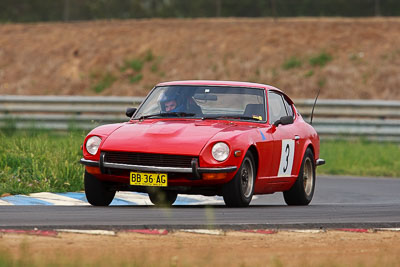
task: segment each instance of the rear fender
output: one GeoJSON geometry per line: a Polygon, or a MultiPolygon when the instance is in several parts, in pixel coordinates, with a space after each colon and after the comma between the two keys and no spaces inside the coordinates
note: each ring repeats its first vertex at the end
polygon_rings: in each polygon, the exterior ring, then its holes
{"type": "Polygon", "coordinates": [[[295,167],[295,168],[292,173],[297,177],[298,177],[300,170],[302,161],[303,161],[305,154],[306,150],[309,148],[311,149],[315,158],[315,150],[313,145],[311,141],[312,140],[306,140],[306,141],[301,149],[301,157],[295,167]]]}

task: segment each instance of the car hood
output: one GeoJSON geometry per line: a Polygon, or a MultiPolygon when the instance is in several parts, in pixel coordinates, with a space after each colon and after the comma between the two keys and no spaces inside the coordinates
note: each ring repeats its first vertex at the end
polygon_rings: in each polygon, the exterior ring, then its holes
{"type": "Polygon", "coordinates": [[[126,124],[115,131],[105,140],[101,147],[101,151],[130,151],[151,153],[168,154],[195,155],[199,155],[203,148],[211,138],[219,132],[224,130],[232,126],[232,124],[224,122],[193,120],[146,120],[142,121],[137,121],[126,124]]]}

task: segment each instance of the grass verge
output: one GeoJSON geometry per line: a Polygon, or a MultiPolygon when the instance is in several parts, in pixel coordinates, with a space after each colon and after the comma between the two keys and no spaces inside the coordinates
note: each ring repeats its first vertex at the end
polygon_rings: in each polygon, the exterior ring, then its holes
{"type": "Polygon", "coordinates": [[[78,162],[81,157],[80,145],[82,144],[85,134],[80,132],[71,132],[62,134],[43,131],[27,131],[8,135],[0,132],[0,195],[5,193],[14,194],[26,194],[36,192],[59,192],[78,191],[83,189],[83,176],[84,168],[78,162]]]}
{"type": "MultiPolygon", "coordinates": [[[[78,162],[82,155],[80,148],[85,136],[84,132],[73,131],[63,134],[44,131],[21,131],[8,134],[0,131],[0,196],[5,193],[14,194],[27,194],[35,192],[62,192],[79,191],[83,189],[83,178],[84,168],[78,162]]],[[[318,168],[318,174],[400,177],[400,145],[396,143],[381,143],[362,140],[350,141],[336,140],[334,141],[322,141],[320,157],[326,160],[326,164],[318,168]]]]}
{"type": "Polygon", "coordinates": [[[350,141],[346,140],[324,141],[321,142],[321,148],[320,157],[326,160],[326,164],[318,168],[318,174],[344,175],[365,176],[373,176],[400,177],[400,161],[398,160],[400,157],[400,144],[396,143],[374,142],[361,139],[350,141]]]}

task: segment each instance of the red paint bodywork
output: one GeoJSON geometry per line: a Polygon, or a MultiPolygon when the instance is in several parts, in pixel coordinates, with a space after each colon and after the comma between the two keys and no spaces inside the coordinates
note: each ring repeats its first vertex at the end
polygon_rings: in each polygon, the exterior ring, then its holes
{"type": "MultiPolygon", "coordinates": [[[[163,118],[139,120],[133,120],[123,123],[100,126],[91,131],[85,139],[85,145],[88,138],[95,135],[101,137],[102,141],[98,152],[95,156],[88,153],[84,144],[83,154],[85,159],[98,161],[102,151],[140,152],[161,154],[186,155],[199,157],[199,167],[218,167],[237,166],[238,170],[247,151],[251,150],[256,158],[257,177],[255,183],[255,194],[265,194],[289,190],[296,180],[300,170],[300,166],[306,149],[310,147],[314,153],[315,160],[319,158],[319,138],[313,127],[306,123],[293,105],[295,113],[294,123],[289,125],[281,125],[277,127],[271,124],[268,119],[266,123],[231,120],[205,120],[190,118],[163,118]],[[278,171],[281,155],[282,138],[294,140],[295,134],[301,138],[295,141],[295,148],[292,172],[289,177],[278,177],[278,171]],[[220,141],[226,142],[230,148],[230,155],[226,161],[220,162],[214,160],[211,154],[212,145],[220,141]],[[242,152],[240,157],[236,157],[232,154],[238,150],[242,152]]],[[[186,85],[232,86],[241,87],[259,88],[277,91],[286,96],[283,92],[274,87],[262,84],[239,82],[215,81],[177,81],[158,84],[157,86],[186,85]]],[[[231,180],[237,172],[227,173],[226,178],[213,180],[190,180],[183,177],[169,181],[169,186],[200,186],[221,185],[231,180]]],[[[102,180],[129,183],[129,178],[125,176],[116,176],[101,174],[99,168],[93,167],[86,167],[87,171],[102,180]]]]}

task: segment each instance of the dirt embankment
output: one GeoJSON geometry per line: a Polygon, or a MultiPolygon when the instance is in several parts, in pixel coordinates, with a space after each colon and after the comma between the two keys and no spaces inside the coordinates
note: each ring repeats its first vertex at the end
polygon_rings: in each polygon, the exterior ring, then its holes
{"type": "Polygon", "coordinates": [[[400,99],[400,19],[395,18],[349,19],[282,19],[275,21],[268,19],[162,19],[63,23],[25,24],[0,24],[0,94],[13,94],[98,95],[121,95],[125,96],[144,95],[159,81],[191,79],[243,80],[270,84],[282,89],[294,98],[313,98],[317,88],[322,88],[321,97],[327,98],[376,99],[400,99]]]}
{"type": "Polygon", "coordinates": [[[163,236],[151,236],[138,234],[122,233],[117,236],[91,236],[75,234],[62,234],[57,237],[39,237],[20,235],[8,235],[0,236],[0,262],[7,262],[4,258],[6,254],[10,266],[12,261],[18,265],[43,266],[51,265],[60,266],[197,266],[399,266],[400,254],[400,233],[394,232],[360,233],[349,233],[334,231],[329,231],[325,233],[301,233],[281,232],[271,235],[266,235],[249,233],[229,232],[224,236],[216,236],[186,233],[180,232],[163,236]]]}

